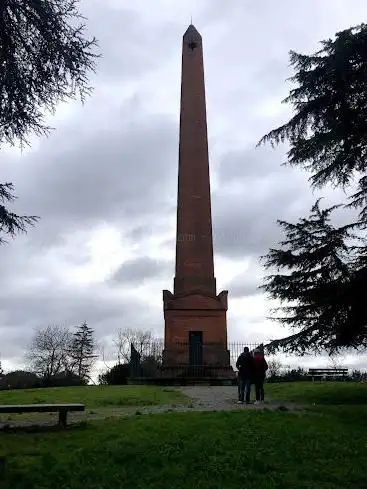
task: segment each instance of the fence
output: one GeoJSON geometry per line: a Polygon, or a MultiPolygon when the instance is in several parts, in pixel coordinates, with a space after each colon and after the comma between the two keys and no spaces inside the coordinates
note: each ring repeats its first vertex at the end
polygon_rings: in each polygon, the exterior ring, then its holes
{"type": "Polygon", "coordinates": [[[179,377],[183,378],[188,377],[224,377],[229,378],[234,377],[234,370],[238,357],[243,351],[246,346],[251,351],[262,346],[261,345],[238,342],[230,343],[226,345],[219,343],[182,343],[184,342],[170,343],[165,347],[163,340],[159,342],[131,344],[131,353],[129,365],[129,374],[130,378],[140,378],[179,377]]]}

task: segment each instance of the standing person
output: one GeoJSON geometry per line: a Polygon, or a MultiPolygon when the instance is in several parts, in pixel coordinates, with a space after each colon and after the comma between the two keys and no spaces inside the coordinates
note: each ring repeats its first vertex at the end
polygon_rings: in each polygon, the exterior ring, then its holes
{"type": "Polygon", "coordinates": [[[249,351],[249,347],[245,347],[243,351],[236,362],[236,366],[238,370],[238,382],[239,387],[238,391],[239,397],[238,404],[243,404],[245,400],[247,405],[250,403],[251,384],[253,365],[254,360],[252,356],[249,351]]]}
{"type": "Polygon", "coordinates": [[[266,361],[262,352],[257,348],[254,352],[253,371],[253,379],[255,386],[256,395],[256,399],[255,403],[257,404],[264,401],[264,383],[266,375],[266,371],[268,370],[268,365],[266,361]]]}

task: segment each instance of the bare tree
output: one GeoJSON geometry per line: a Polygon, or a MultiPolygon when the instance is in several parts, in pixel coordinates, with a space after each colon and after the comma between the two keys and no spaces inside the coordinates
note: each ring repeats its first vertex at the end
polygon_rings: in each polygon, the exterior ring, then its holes
{"type": "Polygon", "coordinates": [[[69,370],[69,354],[72,336],[68,328],[63,327],[56,325],[50,325],[45,328],[37,330],[26,355],[31,367],[34,372],[47,381],[61,372],[69,370]]]}
{"type": "Polygon", "coordinates": [[[283,367],[281,362],[279,360],[273,359],[267,360],[268,366],[267,376],[270,378],[275,377],[277,377],[281,375],[282,367],[283,367]]]}
{"type": "Polygon", "coordinates": [[[101,342],[97,345],[97,349],[98,355],[101,361],[105,366],[108,369],[111,367],[107,364],[105,350],[105,345],[101,342]]]}
{"type": "Polygon", "coordinates": [[[119,364],[125,362],[129,362],[130,358],[131,344],[133,344],[138,353],[144,356],[149,356],[151,353],[151,348],[154,348],[154,339],[153,332],[149,330],[134,330],[131,328],[118,329],[113,342],[117,352],[117,359],[119,364]]]}

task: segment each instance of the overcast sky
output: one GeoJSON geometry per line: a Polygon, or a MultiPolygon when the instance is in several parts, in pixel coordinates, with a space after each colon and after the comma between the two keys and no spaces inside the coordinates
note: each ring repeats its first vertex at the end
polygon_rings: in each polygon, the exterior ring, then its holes
{"type": "MultiPolygon", "coordinates": [[[[91,81],[95,89],[86,104],[72,103],[61,106],[50,122],[56,128],[49,138],[35,139],[30,150],[23,153],[2,148],[1,181],[13,181],[18,197],[15,208],[19,213],[39,215],[42,219],[29,233],[0,248],[0,348],[3,365],[6,369],[23,366],[25,350],[36,328],[50,324],[75,325],[87,320],[108,353],[112,335],[121,327],[152,329],[158,337],[163,337],[162,289],[173,287],[180,78],[182,36],[193,16],[193,22],[203,36],[211,171],[215,261],[218,290],[229,289],[228,333],[230,341],[264,341],[288,333],[268,320],[269,304],[257,288],[263,277],[258,258],[279,240],[276,218],[291,220],[307,213],[315,197],[308,188],[307,174],[280,166],[285,158],[285,149],[254,148],[262,135],[288,119],[290,109],[280,103],[291,87],[285,80],[292,74],[288,56],[289,49],[309,54],[318,48],[318,42],[366,19],[367,7],[365,0],[288,0],[232,1],[208,0],[84,0],[81,4],[83,13],[88,17],[89,31],[99,39],[103,56],[91,81]]],[[[367,366],[365,357],[347,357],[346,364],[367,366]]],[[[339,197],[329,190],[327,204],[339,197]]]]}

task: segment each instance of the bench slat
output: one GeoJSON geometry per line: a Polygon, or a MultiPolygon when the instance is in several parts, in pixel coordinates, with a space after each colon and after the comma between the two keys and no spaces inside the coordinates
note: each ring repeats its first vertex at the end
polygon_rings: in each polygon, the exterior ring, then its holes
{"type": "Polygon", "coordinates": [[[13,413],[36,412],[59,412],[60,410],[75,411],[85,411],[85,404],[29,404],[27,405],[0,405],[0,413],[13,413]]]}
{"type": "Polygon", "coordinates": [[[344,375],[348,373],[346,372],[321,372],[317,371],[315,372],[309,372],[309,375],[344,375]]]}
{"type": "Polygon", "coordinates": [[[348,369],[309,369],[309,373],[344,373],[348,372],[348,369]]]}

